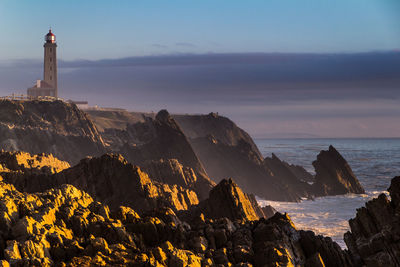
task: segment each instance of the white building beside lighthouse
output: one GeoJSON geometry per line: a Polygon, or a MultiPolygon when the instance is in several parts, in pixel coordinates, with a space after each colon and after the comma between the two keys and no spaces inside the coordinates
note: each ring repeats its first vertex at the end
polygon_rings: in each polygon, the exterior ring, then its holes
{"type": "Polygon", "coordinates": [[[57,55],[56,50],[57,46],[56,41],[56,36],[52,33],[51,28],[48,34],[45,35],[44,52],[44,61],[43,80],[37,80],[36,84],[32,87],[27,89],[27,95],[34,98],[50,96],[51,97],[58,97],[57,71],[57,55]]]}

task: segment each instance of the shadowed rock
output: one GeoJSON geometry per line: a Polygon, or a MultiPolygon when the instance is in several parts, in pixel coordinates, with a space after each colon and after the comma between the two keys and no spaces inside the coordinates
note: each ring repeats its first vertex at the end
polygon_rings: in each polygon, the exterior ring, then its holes
{"type": "MultiPolygon", "coordinates": [[[[196,182],[188,187],[196,191],[201,200],[207,197],[210,189],[214,183],[208,176],[202,164],[193,150],[186,137],[179,126],[166,110],[161,110],[154,118],[146,117],[142,120],[135,123],[127,123],[126,129],[105,128],[102,135],[108,144],[110,149],[123,155],[128,161],[145,168],[154,174],[157,180],[162,178],[166,184],[172,184],[180,179],[176,174],[181,165],[184,170],[193,170],[196,177],[196,182]],[[168,181],[169,177],[173,181],[168,181]]],[[[177,183],[183,186],[182,180],[177,183]]]]}
{"type": "Polygon", "coordinates": [[[26,101],[0,100],[0,148],[5,150],[14,151],[25,151],[34,154],[46,153],[55,155],[59,159],[74,163],[88,155],[99,155],[105,153],[106,149],[102,138],[94,125],[84,112],[80,111],[76,105],[60,101],[36,101],[38,100],[26,101]]]}
{"type": "Polygon", "coordinates": [[[362,194],[366,192],[354,174],[351,168],[347,162],[332,145],[330,146],[328,151],[321,151],[313,165],[316,173],[315,178],[315,182],[313,185],[315,194],[318,196],[337,195],[349,193],[353,193],[362,194]]]}
{"type": "Polygon", "coordinates": [[[303,172],[282,162],[279,163],[283,168],[278,167],[273,170],[268,165],[268,159],[264,160],[260,152],[250,136],[229,119],[211,112],[209,115],[173,115],[178,122],[187,136],[194,150],[200,159],[208,174],[214,180],[218,182],[227,177],[234,179],[242,189],[246,192],[254,194],[265,199],[284,201],[298,201],[302,198],[310,197],[310,191],[304,188],[309,187],[307,183],[302,182],[301,179],[310,177],[303,172]],[[301,178],[295,176],[300,174],[301,178]]]}
{"type": "Polygon", "coordinates": [[[356,264],[360,266],[400,266],[400,243],[399,239],[400,233],[400,177],[396,177],[392,179],[391,184],[388,190],[390,194],[391,200],[384,194],[382,194],[372,200],[368,201],[364,207],[357,209],[357,213],[355,218],[349,220],[349,224],[351,230],[344,235],[344,239],[349,250],[356,264]]]}

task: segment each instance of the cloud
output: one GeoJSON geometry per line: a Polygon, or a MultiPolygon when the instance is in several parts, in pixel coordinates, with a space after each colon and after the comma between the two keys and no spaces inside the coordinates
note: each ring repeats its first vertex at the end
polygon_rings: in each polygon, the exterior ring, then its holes
{"type": "Polygon", "coordinates": [[[153,44],[150,46],[162,49],[168,48],[168,46],[161,44],[153,44]]]}
{"type": "MultiPolygon", "coordinates": [[[[178,113],[207,113],[214,110],[233,119],[256,136],[267,136],[270,132],[284,131],[323,136],[353,136],[359,134],[366,136],[377,134],[383,136],[383,130],[392,131],[396,128],[400,134],[400,106],[400,53],[391,51],[349,54],[276,54],[254,53],[226,54],[207,54],[203,55],[189,54],[137,57],[91,61],[86,60],[66,61],[59,61],[60,72],[59,77],[60,93],[65,98],[84,99],[93,104],[105,106],[118,106],[132,110],[147,111],[165,108],[178,113]],[[352,123],[356,125],[357,120],[368,126],[365,131],[360,128],[351,128],[352,123]],[[384,126],[391,121],[396,124],[390,127],[384,126]]],[[[42,76],[41,61],[14,62],[0,63],[0,89],[3,94],[10,94],[15,87],[22,93],[37,79],[42,76]]],[[[393,132],[386,132],[390,137],[393,132]]]]}
{"type": "Polygon", "coordinates": [[[195,47],[197,46],[191,43],[185,42],[179,42],[175,44],[176,46],[185,47],[195,47]]]}

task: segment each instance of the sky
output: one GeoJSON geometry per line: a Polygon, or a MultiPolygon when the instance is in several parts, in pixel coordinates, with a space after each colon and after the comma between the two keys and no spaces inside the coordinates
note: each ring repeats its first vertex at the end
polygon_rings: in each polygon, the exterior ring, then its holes
{"type": "Polygon", "coordinates": [[[176,1],[123,1],[86,0],[56,1],[0,0],[0,94],[25,93],[25,89],[42,77],[43,38],[50,26],[57,37],[59,65],[59,92],[64,99],[88,100],[91,105],[122,107],[134,111],[156,111],[163,108],[175,113],[202,113],[217,112],[230,118],[255,137],[400,137],[400,0],[308,0],[300,1],[264,0],[242,1],[228,0],[176,1]]]}

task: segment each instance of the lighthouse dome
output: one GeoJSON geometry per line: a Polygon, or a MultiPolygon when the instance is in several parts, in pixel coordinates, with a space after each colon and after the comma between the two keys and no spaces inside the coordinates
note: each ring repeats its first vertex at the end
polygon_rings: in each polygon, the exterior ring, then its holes
{"type": "Polygon", "coordinates": [[[52,32],[50,28],[49,33],[48,32],[45,36],[45,41],[48,43],[55,43],[56,39],[56,37],[52,32]]]}

